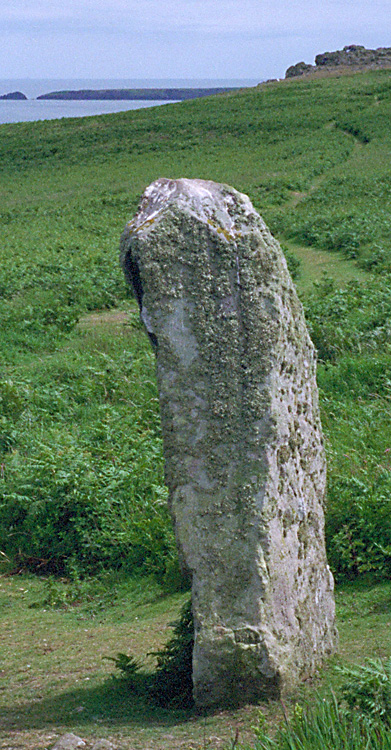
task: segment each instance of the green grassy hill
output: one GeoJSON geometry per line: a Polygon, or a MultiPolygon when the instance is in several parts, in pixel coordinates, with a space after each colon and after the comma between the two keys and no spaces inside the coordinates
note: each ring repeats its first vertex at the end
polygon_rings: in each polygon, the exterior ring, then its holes
{"type": "MultiPolygon", "coordinates": [[[[391,71],[382,70],[316,80],[290,80],[201,100],[105,116],[0,126],[0,211],[1,233],[0,258],[0,549],[5,571],[22,571],[21,579],[5,579],[4,631],[18,620],[17,641],[26,644],[26,657],[36,670],[33,683],[18,677],[21,657],[12,651],[12,635],[6,663],[15,684],[10,700],[19,704],[19,720],[8,714],[10,732],[29,728],[25,747],[38,747],[37,731],[51,726],[61,704],[60,726],[75,727],[79,704],[86,706],[85,725],[91,733],[100,709],[106,722],[130,721],[122,692],[111,712],[109,693],[80,691],[75,684],[78,657],[72,655],[72,674],[65,670],[68,698],[62,703],[61,680],[46,685],[39,660],[34,662],[35,633],[51,632],[57,649],[63,611],[79,619],[79,631],[90,617],[108,642],[109,654],[128,647],[119,609],[111,600],[126,601],[134,590],[114,581],[147,575],[145,589],[160,581],[155,600],[171,591],[158,608],[142,609],[142,621],[166,622],[166,614],[183,596],[174,540],[166,505],[154,360],[118,264],[118,240],[126,221],[131,218],[145,186],[158,177],[198,177],[227,183],[248,194],[282,245],[296,281],[319,357],[318,375],[329,468],[327,540],[329,558],[338,583],[342,657],[349,659],[389,655],[389,589],[373,588],[373,581],[391,573],[391,466],[390,421],[391,371],[391,169],[391,71]],[[30,692],[37,683],[45,699],[40,710],[30,692]]],[[[152,712],[139,721],[139,707],[130,720],[145,728],[155,721],[172,740],[143,734],[138,746],[178,747],[187,730],[171,730],[176,718],[152,712]]],[[[80,671],[89,678],[92,646],[80,645],[80,671]]],[[[138,650],[144,639],[133,612],[130,618],[138,650]]],[[[200,723],[196,725],[198,747],[206,747],[200,723]]],[[[222,717],[217,733],[224,722],[234,735],[233,717],[222,717]]],[[[249,714],[235,714],[237,726],[250,721],[249,714]]],[[[50,657],[47,668],[55,672],[57,660],[50,657]]],[[[161,645],[161,634],[147,643],[161,645]]]]}

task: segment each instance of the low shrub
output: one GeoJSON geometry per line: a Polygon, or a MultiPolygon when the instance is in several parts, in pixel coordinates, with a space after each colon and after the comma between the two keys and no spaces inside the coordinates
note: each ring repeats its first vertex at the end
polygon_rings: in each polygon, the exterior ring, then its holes
{"type": "Polygon", "coordinates": [[[349,708],[357,710],[374,722],[381,721],[389,728],[391,727],[391,658],[384,662],[379,659],[368,659],[364,665],[337,667],[337,670],[345,680],[341,688],[341,693],[349,708]]]}
{"type": "Polygon", "coordinates": [[[304,306],[311,337],[318,351],[319,360],[327,362],[336,362],[340,357],[348,355],[389,351],[391,327],[391,285],[375,278],[365,283],[351,281],[343,288],[338,288],[331,278],[325,277],[321,282],[314,284],[312,293],[306,298],[304,306]]]}
{"type": "Polygon", "coordinates": [[[157,483],[156,473],[152,464],[154,454],[145,446],[139,445],[140,454],[127,464],[125,456],[114,465],[93,455],[89,446],[83,446],[69,435],[52,435],[53,444],[43,443],[35,446],[34,456],[25,461],[16,453],[7,462],[5,476],[1,479],[2,495],[0,502],[0,548],[15,561],[16,566],[44,573],[68,574],[70,566],[77,565],[80,572],[93,574],[104,568],[126,567],[129,571],[135,569],[164,575],[166,555],[171,558],[175,545],[163,487],[157,483]]]}

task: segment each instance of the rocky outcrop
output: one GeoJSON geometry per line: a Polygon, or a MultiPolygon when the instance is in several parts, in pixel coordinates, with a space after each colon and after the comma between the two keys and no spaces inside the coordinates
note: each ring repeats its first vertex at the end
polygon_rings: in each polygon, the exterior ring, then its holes
{"type": "Polygon", "coordinates": [[[11,92],[0,96],[0,100],[27,100],[27,98],[22,92],[18,91],[14,92],[11,92]]]}
{"type": "Polygon", "coordinates": [[[391,65],[391,48],[379,48],[375,50],[367,49],[363,46],[357,45],[350,45],[344,47],[342,51],[328,52],[320,54],[315,57],[315,65],[320,68],[325,66],[329,67],[350,66],[366,67],[391,65]]]}
{"type": "Polygon", "coordinates": [[[367,49],[363,46],[359,45],[349,45],[340,50],[318,54],[315,58],[315,65],[311,65],[301,62],[288,68],[285,75],[286,78],[294,77],[322,71],[333,71],[344,67],[359,70],[367,68],[391,67],[391,48],[382,47],[375,50],[367,49]]]}
{"type": "Polygon", "coordinates": [[[303,75],[310,72],[315,68],[313,66],[302,61],[298,63],[289,67],[286,72],[285,78],[295,77],[303,75]]]}
{"type": "Polygon", "coordinates": [[[195,633],[193,676],[195,703],[200,708],[231,706],[280,695],[284,688],[313,673],[335,646],[333,583],[325,556],[323,507],[326,467],[318,409],[314,348],[308,336],[301,307],[280,248],[246,196],[229,187],[206,181],[159,179],[146,190],[135,218],[126,227],[121,240],[122,265],[138,300],[142,318],[156,353],[167,484],[179,548],[191,578],[195,633]]]}

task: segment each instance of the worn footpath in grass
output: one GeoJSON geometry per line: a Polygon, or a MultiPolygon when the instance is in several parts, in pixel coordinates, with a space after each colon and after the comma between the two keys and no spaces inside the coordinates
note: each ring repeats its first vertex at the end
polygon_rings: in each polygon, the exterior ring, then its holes
{"type": "Polygon", "coordinates": [[[284,241],[282,246],[290,252],[300,261],[299,272],[298,276],[295,280],[295,284],[300,294],[305,296],[305,293],[310,291],[313,286],[314,282],[321,282],[325,275],[332,278],[338,286],[343,286],[352,280],[364,282],[368,280],[368,274],[353,263],[342,256],[325,250],[315,249],[309,246],[298,245],[289,241],[284,241]]]}

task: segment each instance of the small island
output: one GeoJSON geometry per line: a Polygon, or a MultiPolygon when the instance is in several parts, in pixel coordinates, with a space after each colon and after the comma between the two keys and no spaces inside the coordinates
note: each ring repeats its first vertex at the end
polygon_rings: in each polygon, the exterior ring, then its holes
{"type": "Polygon", "coordinates": [[[237,87],[215,87],[213,88],[159,88],[125,89],[82,90],[74,90],[56,91],[38,96],[37,99],[75,100],[143,100],[166,101],[180,101],[224,93],[237,90],[237,87]]]}
{"type": "Polygon", "coordinates": [[[14,91],[16,92],[12,92],[2,95],[0,95],[0,100],[27,100],[27,96],[21,92],[19,91],[14,91]]]}

